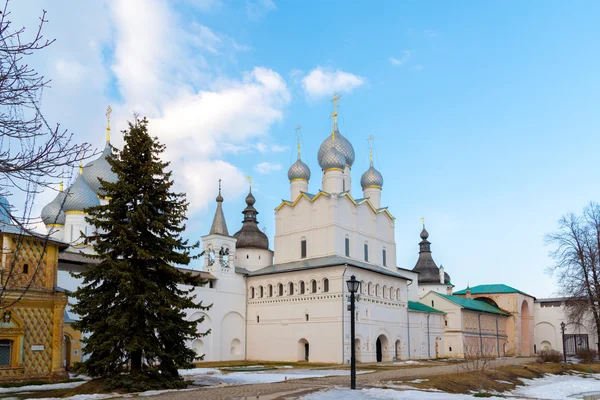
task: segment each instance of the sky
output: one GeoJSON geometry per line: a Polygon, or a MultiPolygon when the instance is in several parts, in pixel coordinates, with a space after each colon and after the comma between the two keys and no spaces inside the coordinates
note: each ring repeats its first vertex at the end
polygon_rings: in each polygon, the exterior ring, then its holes
{"type": "MultiPolygon", "coordinates": [[[[195,241],[208,232],[215,207],[218,178],[223,180],[224,209],[230,233],[239,230],[250,175],[260,222],[273,243],[275,207],[290,195],[286,169],[296,160],[296,125],[301,124],[302,158],[313,170],[309,191],[319,191],[321,174],[316,158],[319,145],[330,133],[333,92],[340,92],[339,129],[353,144],[357,155],[352,171],[354,197],[361,197],[360,176],[369,167],[367,136],[374,136],[375,166],[384,176],[382,202],[395,217],[398,267],[412,268],[417,260],[421,218],[425,218],[435,261],[449,273],[458,291],[468,285],[504,283],[541,298],[559,293],[554,279],[546,271],[552,264],[543,236],[557,228],[556,221],[566,212],[579,212],[588,202],[600,199],[597,177],[600,111],[600,3],[595,1],[565,2],[316,1],[290,2],[266,0],[149,0],[79,1],[22,0],[10,2],[15,27],[24,25],[30,35],[43,9],[48,10],[44,36],[57,39],[50,47],[30,57],[30,64],[53,82],[44,93],[42,108],[47,118],[74,133],[76,140],[103,149],[107,106],[112,106],[112,144],[122,146],[121,131],[135,112],[150,119],[149,131],[168,147],[165,156],[171,163],[177,190],[185,192],[190,203],[187,236],[195,241]]],[[[49,191],[36,198],[37,212],[55,196],[49,191]]]]}

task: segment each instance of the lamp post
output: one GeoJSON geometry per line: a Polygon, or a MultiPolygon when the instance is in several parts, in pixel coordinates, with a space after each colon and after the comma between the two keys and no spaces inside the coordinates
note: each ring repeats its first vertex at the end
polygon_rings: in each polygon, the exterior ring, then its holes
{"type": "Polygon", "coordinates": [[[351,388],[352,390],[356,389],[356,360],[355,337],[355,294],[358,290],[360,282],[356,280],[353,274],[350,279],[351,280],[346,281],[348,289],[350,293],[350,307],[351,319],[350,317],[351,325],[351,388]]]}
{"type": "Polygon", "coordinates": [[[566,365],[567,359],[566,353],[565,338],[565,332],[566,326],[565,322],[561,322],[560,326],[561,326],[562,337],[563,351],[564,362],[566,365]]]}

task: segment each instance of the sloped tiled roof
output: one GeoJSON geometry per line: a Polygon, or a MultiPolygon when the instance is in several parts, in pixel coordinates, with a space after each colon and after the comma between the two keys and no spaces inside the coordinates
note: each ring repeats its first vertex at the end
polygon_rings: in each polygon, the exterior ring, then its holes
{"type": "MultiPolygon", "coordinates": [[[[470,288],[472,295],[484,294],[505,293],[518,293],[526,296],[533,297],[519,290],[504,284],[485,284],[483,285],[478,285],[470,288]]],[[[454,292],[454,294],[459,295],[466,295],[466,289],[458,291],[454,292]]]]}
{"type": "Polygon", "coordinates": [[[424,312],[429,313],[436,313],[445,314],[444,312],[428,306],[424,304],[417,302],[412,301],[408,301],[408,309],[412,311],[424,312]]]}
{"type": "Polygon", "coordinates": [[[460,297],[451,295],[447,295],[439,293],[435,293],[438,295],[456,304],[465,309],[482,312],[503,315],[509,315],[509,314],[485,302],[477,300],[460,297]]]}

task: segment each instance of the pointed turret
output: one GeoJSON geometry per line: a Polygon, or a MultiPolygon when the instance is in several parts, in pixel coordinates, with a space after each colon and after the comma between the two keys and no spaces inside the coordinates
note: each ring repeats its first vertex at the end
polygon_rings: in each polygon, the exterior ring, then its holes
{"type": "Polygon", "coordinates": [[[444,272],[444,282],[441,283],[440,270],[433,259],[431,253],[431,244],[428,240],[429,234],[423,222],[423,228],[420,236],[422,240],[419,244],[420,249],[419,253],[419,257],[413,271],[419,272],[419,276],[418,279],[419,285],[426,284],[431,284],[444,285],[450,283],[450,278],[448,274],[444,272]]]}
{"type": "Polygon", "coordinates": [[[218,195],[216,198],[217,206],[209,234],[211,235],[216,234],[227,236],[229,235],[222,207],[223,199],[221,192],[221,179],[219,179],[219,190],[218,195]]]}
{"type": "Polygon", "coordinates": [[[252,193],[250,184],[248,196],[245,199],[247,206],[242,212],[244,216],[242,228],[233,235],[237,240],[236,247],[237,249],[250,248],[268,250],[269,244],[268,238],[264,232],[259,229],[257,218],[258,211],[254,207],[255,202],[256,200],[252,193]]]}

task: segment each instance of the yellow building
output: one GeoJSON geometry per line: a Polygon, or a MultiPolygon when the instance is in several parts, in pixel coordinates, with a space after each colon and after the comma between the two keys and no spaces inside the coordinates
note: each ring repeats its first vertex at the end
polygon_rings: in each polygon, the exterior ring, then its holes
{"type": "Polygon", "coordinates": [[[0,242],[1,246],[0,271],[0,380],[55,379],[67,378],[63,362],[63,324],[67,295],[57,287],[58,254],[68,246],[63,243],[49,239],[45,236],[27,233],[15,226],[8,223],[8,219],[0,213],[0,242]]]}

